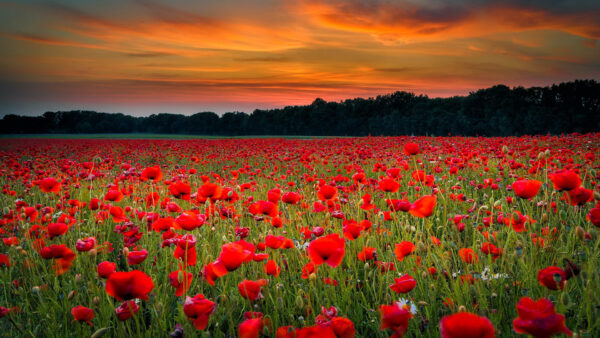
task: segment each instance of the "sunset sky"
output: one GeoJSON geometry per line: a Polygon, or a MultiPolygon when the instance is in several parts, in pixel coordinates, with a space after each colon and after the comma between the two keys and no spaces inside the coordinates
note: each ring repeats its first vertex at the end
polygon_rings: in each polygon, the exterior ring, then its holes
{"type": "Polygon", "coordinates": [[[297,0],[225,0],[219,1],[197,0],[112,0],[94,1],[72,0],[52,1],[0,0],[0,114],[38,115],[50,110],[83,109],[141,115],[164,112],[190,114],[201,111],[243,111],[310,103],[317,97],[335,101],[356,97],[369,97],[401,90],[437,97],[467,94],[471,91],[500,83],[512,86],[543,86],[576,79],[600,79],[600,1],[505,1],[471,0],[464,1],[412,0],[389,1],[297,0]]]}

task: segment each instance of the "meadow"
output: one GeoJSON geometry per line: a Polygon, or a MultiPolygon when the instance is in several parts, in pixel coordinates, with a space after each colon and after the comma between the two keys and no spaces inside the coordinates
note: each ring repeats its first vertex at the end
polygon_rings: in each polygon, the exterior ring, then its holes
{"type": "Polygon", "coordinates": [[[301,139],[265,138],[215,139],[146,139],[4,138],[0,140],[1,217],[0,222],[0,335],[12,337],[190,336],[213,337],[492,337],[572,335],[582,337],[600,337],[600,238],[600,133],[547,136],[499,137],[380,137],[301,139]]]}

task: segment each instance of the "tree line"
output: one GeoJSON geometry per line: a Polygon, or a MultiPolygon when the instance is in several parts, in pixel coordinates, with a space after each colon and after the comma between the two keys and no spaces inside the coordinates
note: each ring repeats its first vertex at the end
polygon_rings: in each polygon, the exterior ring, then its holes
{"type": "Polygon", "coordinates": [[[229,112],[220,116],[212,112],[202,112],[190,116],[164,113],[141,117],[136,117],[119,113],[101,113],[93,111],[69,111],[47,112],[40,116],[5,115],[0,122],[0,132],[4,134],[35,133],[150,133],[236,136],[241,135],[296,135],[319,136],[414,135],[475,135],[498,136],[534,134],[556,134],[577,132],[582,133],[600,131],[600,84],[594,80],[576,80],[551,86],[526,88],[498,85],[473,92],[466,96],[458,96],[447,98],[433,98],[402,91],[367,99],[357,98],[336,102],[326,102],[318,97],[312,104],[265,110],[257,109],[250,114],[239,112],[229,112]]]}

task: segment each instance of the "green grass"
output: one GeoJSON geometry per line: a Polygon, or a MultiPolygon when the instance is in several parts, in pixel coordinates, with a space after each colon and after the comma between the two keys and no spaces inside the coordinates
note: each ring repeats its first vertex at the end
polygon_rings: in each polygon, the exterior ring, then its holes
{"type": "MultiPolygon", "coordinates": [[[[145,233],[137,244],[150,252],[148,257],[141,265],[129,266],[121,253],[124,247],[123,236],[113,231],[115,224],[110,217],[102,222],[95,221],[99,211],[83,208],[72,211],[76,223],[64,236],[46,240],[46,244],[67,244],[74,252],[77,239],[94,235],[100,244],[111,241],[114,252],[79,253],[69,271],[58,277],[53,273],[51,260],[42,259],[25,233],[34,223],[21,219],[16,222],[19,245],[7,247],[0,243],[1,252],[10,256],[12,267],[0,269],[0,306],[19,306],[20,311],[0,319],[0,335],[15,337],[88,337],[101,328],[108,328],[107,336],[163,337],[172,331],[176,323],[182,323],[186,336],[233,337],[246,311],[259,311],[272,321],[274,329],[287,325],[298,327],[313,326],[322,306],[337,306],[340,315],[354,322],[357,337],[388,337],[392,331],[380,331],[379,305],[388,305],[402,298],[413,302],[419,311],[409,322],[407,337],[439,337],[439,321],[445,316],[457,312],[459,307],[490,319],[499,337],[513,337],[512,320],[517,317],[516,304],[522,296],[552,299],[557,312],[566,316],[566,325],[582,337],[600,337],[600,274],[600,242],[597,231],[585,217],[593,203],[577,208],[567,204],[549,183],[547,167],[532,175],[524,168],[509,170],[502,177],[496,167],[513,159],[525,163],[530,159],[528,146],[539,141],[523,139],[508,145],[513,149],[524,148],[512,157],[498,158],[500,145],[456,143],[456,147],[477,149],[489,158],[489,171],[482,176],[483,166],[461,169],[462,182],[454,175],[441,179],[449,170],[442,161],[443,172],[435,174],[440,192],[433,216],[418,219],[408,213],[397,212],[393,221],[384,221],[382,213],[368,213],[358,207],[364,194],[371,193],[375,206],[388,211],[385,198],[403,198],[399,193],[385,193],[366,187],[338,195],[348,201],[339,207],[348,219],[363,220],[366,216],[374,226],[355,240],[347,242],[342,264],[336,267],[319,266],[314,280],[301,278],[302,267],[310,261],[304,250],[298,248],[307,243],[300,232],[300,227],[322,226],[329,233],[343,234],[342,221],[326,213],[311,212],[312,206],[317,199],[315,182],[306,182],[304,174],[330,178],[340,175],[350,177],[354,171],[346,172],[344,164],[351,163],[361,165],[369,178],[377,179],[384,173],[371,171],[376,162],[395,167],[403,143],[374,138],[375,148],[386,157],[359,160],[355,156],[356,147],[365,148],[365,144],[354,139],[351,150],[307,143],[277,142],[263,148],[240,144],[226,148],[201,141],[181,150],[179,142],[156,145],[151,149],[129,149],[119,142],[114,148],[103,142],[97,147],[88,144],[84,150],[71,142],[50,141],[26,148],[4,149],[7,172],[33,166],[31,177],[0,175],[0,185],[15,191],[15,196],[1,194],[0,201],[4,216],[15,209],[16,200],[55,208],[63,197],[87,202],[93,197],[103,198],[109,184],[117,182],[123,188],[131,187],[135,193],[112,205],[177,217],[178,213],[169,213],[158,205],[147,207],[142,198],[156,190],[162,198],[169,197],[184,210],[196,208],[206,213],[208,206],[174,198],[165,183],[142,182],[133,177],[123,175],[122,162],[134,165],[138,172],[147,166],[160,164],[166,180],[196,168],[199,172],[186,178],[194,193],[202,184],[201,174],[218,173],[222,178],[221,185],[231,187],[243,197],[232,205],[239,216],[237,220],[215,216],[206,225],[189,232],[197,237],[198,265],[188,268],[195,276],[187,295],[203,294],[218,305],[205,332],[197,331],[182,311],[184,297],[176,297],[167,276],[178,268],[178,260],[173,257],[174,248],[161,248],[162,240],[160,233],[146,231],[146,222],[130,215],[133,222],[145,233]],[[267,276],[263,271],[263,263],[251,262],[217,280],[213,288],[200,275],[202,267],[218,257],[223,244],[236,241],[235,227],[248,227],[251,231],[246,241],[257,244],[268,234],[283,235],[294,240],[297,248],[264,251],[283,268],[279,277],[267,276]],[[106,260],[117,263],[119,271],[138,269],[153,277],[154,287],[149,301],[141,302],[139,315],[125,322],[117,321],[114,310],[120,303],[108,295],[96,272],[97,264],[106,260]],[[284,227],[278,229],[249,215],[246,199],[267,200],[266,192],[280,183],[283,191],[293,190],[302,194],[309,207],[280,204],[284,227]],[[501,212],[510,216],[516,209],[538,221],[521,234],[497,222],[482,230],[498,236],[493,242],[505,251],[495,262],[479,250],[487,240],[478,228],[489,210],[494,218],[501,212]],[[536,277],[539,270],[554,265],[562,267],[566,257],[581,267],[582,274],[569,280],[565,290],[550,290],[540,285],[536,277]],[[542,180],[544,184],[538,195],[531,200],[522,200],[503,188],[515,181],[509,174],[542,180]],[[38,187],[28,188],[25,183],[34,180],[37,169],[42,177],[66,175],[73,184],[65,185],[60,195],[41,192],[38,187]],[[262,289],[263,299],[252,303],[240,296],[237,286],[242,279],[270,279],[269,284],[262,289]],[[365,246],[374,247],[381,262],[393,262],[397,270],[383,273],[371,262],[359,262],[357,255],[365,246]],[[80,168],[73,159],[79,162],[92,161],[105,176],[90,182],[76,182],[80,168]],[[407,273],[416,279],[417,287],[405,295],[397,295],[388,288],[395,278],[407,273]],[[70,310],[79,304],[95,310],[94,327],[72,320],[70,310]],[[295,160],[286,161],[273,158],[271,153],[296,154],[307,149],[315,152],[310,168],[295,160]],[[411,240],[417,247],[416,254],[398,262],[393,252],[394,244],[411,240]],[[229,171],[246,165],[264,173],[259,175],[241,175],[237,181],[229,177],[229,171]],[[500,178],[498,190],[475,188],[467,182],[481,183],[484,178],[500,178]],[[457,255],[460,248],[472,248],[480,260],[468,265],[457,255]],[[464,232],[458,232],[450,218],[456,214],[469,215],[464,232]],[[591,234],[593,240],[583,240],[574,235],[578,225],[591,234]],[[240,191],[239,184],[255,180],[256,191],[240,191]],[[545,238],[545,248],[537,247],[530,238],[532,233],[545,238]],[[472,202],[452,200],[449,193],[464,193],[472,202]],[[487,268],[502,277],[484,280],[481,273],[487,268]],[[555,239],[541,234],[544,227],[559,231],[555,239]],[[460,276],[471,274],[476,280],[474,284],[462,283],[460,276]],[[326,285],[322,280],[327,277],[338,280],[339,286],[326,285]],[[557,203],[557,213],[537,205],[557,203]],[[442,246],[431,245],[431,235],[442,240],[442,246]],[[433,277],[425,271],[432,265],[439,273],[433,277]],[[210,161],[195,163],[189,160],[192,155],[210,161]],[[8,159],[19,159],[22,165],[17,169],[8,159]],[[448,307],[443,303],[450,298],[455,305],[448,307]],[[284,185],[288,181],[297,182],[293,188],[284,185]],[[514,204],[508,204],[506,196],[514,197],[514,204]],[[450,190],[459,183],[461,190],[450,190]]],[[[557,140],[549,146],[585,150],[571,154],[575,163],[580,163],[591,174],[599,159],[586,163],[583,158],[586,152],[598,152],[596,144],[585,141],[563,146],[557,140]]],[[[412,170],[418,165],[414,157],[399,183],[412,203],[423,194],[410,185],[412,170]]],[[[423,160],[422,170],[432,172],[435,165],[423,160]]],[[[435,156],[453,157],[457,155],[440,150],[435,156]]],[[[564,150],[552,152],[558,164],[564,150]]],[[[584,184],[590,188],[590,178],[581,171],[584,184]]],[[[59,216],[59,209],[51,213],[53,223],[59,216]]],[[[11,226],[5,226],[6,236],[15,229],[11,226]]],[[[430,138],[424,140],[438,146],[438,140],[430,138]]],[[[218,201],[217,207],[226,206],[226,202],[218,201]]]]}

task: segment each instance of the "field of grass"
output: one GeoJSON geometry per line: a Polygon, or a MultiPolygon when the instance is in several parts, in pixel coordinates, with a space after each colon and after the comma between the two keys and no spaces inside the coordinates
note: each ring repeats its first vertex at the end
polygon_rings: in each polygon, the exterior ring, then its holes
{"type": "Polygon", "coordinates": [[[109,135],[45,135],[1,139],[0,252],[0,335],[14,337],[161,336],[244,337],[440,337],[511,337],[528,333],[537,336],[572,333],[582,337],[600,337],[600,238],[600,134],[495,138],[427,137],[291,139],[249,138],[207,140],[190,136],[113,134],[109,135]]]}

